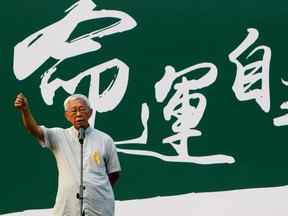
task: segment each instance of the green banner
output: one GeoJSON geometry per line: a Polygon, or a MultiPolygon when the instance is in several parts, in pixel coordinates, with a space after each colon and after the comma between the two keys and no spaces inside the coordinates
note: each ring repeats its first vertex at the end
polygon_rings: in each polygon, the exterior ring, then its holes
{"type": "MultiPolygon", "coordinates": [[[[2,26],[0,63],[2,73],[1,86],[3,106],[2,125],[1,177],[2,193],[0,213],[7,213],[33,209],[48,209],[53,207],[57,190],[57,169],[55,160],[50,151],[41,148],[35,140],[24,130],[20,115],[13,105],[16,95],[22,91],[28,99],[31,109],[39,124],[49,127],[70,127],[64,116],[63,102],[70,95],[76,93],[86,94],[92,104],[93,112],[90,124],[112,136],[117,148],[122,168],[121,177],[115,188],[115,198],[120,201],[160,197],[181,197],[181,203],[185,202],[183,195],[198,192],[220,192],[233,190],[263,188],[284,186],[288,184],[286,132],[288,123],[288,100],[287,91],[288,81],[286,66],[288,3],[280,1],[240,1],[236,2],[198,1],[94,1],[90,0],[68,1],[11,1],[2,2],[1,22],[2,26]]],[[[143,205],[138,212],[145,212],[143,205]]]]}

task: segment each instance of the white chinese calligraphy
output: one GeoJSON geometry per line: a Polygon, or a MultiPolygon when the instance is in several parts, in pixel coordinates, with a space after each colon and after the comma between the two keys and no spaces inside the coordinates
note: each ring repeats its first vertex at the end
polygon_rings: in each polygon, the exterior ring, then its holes
{"type": "Polygon", "coordinates": [[[139,137],[126,140],[117,141],[114,143],[118,145],[121,144],[147,144],[148,136],[148,129],[149,111],[149,105],[148,107],[147,103],[143,103],[141,109],[141,122],[143,126],[143,130],[140,136],[139,137]]]}
{"type": "Polygon", "coordinates": [[[269,77],[269,72],[271,56],[271,49],[266,46],[259,46],[249,53],[249,55],[245,58],[248,59],[254,54],[258,51],[263,51],[263,59],[248,64],[244,66],[241,63],[238,59],[258,38],[259,33],[256,29],[250,28],[252,29],[248,29],[248,35],[245,39],[234,51],[229,54],[229,58],[231,62],[235,63],[237,68],[236,77],[232,88],[238,100],[242,101],[246,101],[254,98],[264,112],[269,112],[270,108],[270,100],[269,77]],[[251,87],[257,83],[257,82],[261,82],[261,88],[251,89],[251,87]]]}
{"type": "Polygon", "coordinates": [[[42,96],[46,104],[52,105],[55,91],[61,87],[68,93],[73,94],[77,86],[82,79],[87,76],[91,76],[91,80],[89,90],[89,99],[92,105],[93,113],[90,124],[94,125],[94,119],[97,112],[105,112],[114,109],[119,103],[123,97],[126,91],[128,82],[129,68],[125,63],[118,59],[114,59],[92,68],[85,71],[70,80],[66,81],[56,79],[49,82],[51,76],[57,70],[57,66],[66,59],[79,55],[99,50],[102,45],[94,39],[99,38],[133,29],[137,25],[134,19],[124,12],[111,10],[95,10],[96,6],[94,2],[90,0],[80,0],[65,11],[69,13],[64,18],[53,24],[29,36],[21,42],[16,45],[14,51],[14,73],[17,79],[22,80],[29,76],[51,57],[58,61],[48,71],[43,74],[41,84],[41,90],[42,96]],[[101,18],[113,18],[119,20],[110,25],[86,34],[71,40],[69,38],[76,26],[84,21],[100,19],[101,18]],[[111,85],[100,96],[99,91],[99,76],[106,70],[115,66],[119,69],[117,77],[111,81],[111,85]],[[114,100],[109,100],[109,98],[114,98],[114,100]]]}
{"type": "Polygon", "coordinates": [[[187,68],[178,72],[175,71],[174,67],[168,65],[165,69],[165,73],[161,80],[155,84],[155,93],[157,102],[164,102],[168,94],[171,90],[173,84],[177,78],[182,78],[182,82],[174,84],[175,93],[164,108],[163,112],[165,120],[168,121],[173,117],[177,119],[172,126],[172,129],[176,134],[163,139],[163,143],[169,143],[176,151],[178,155],[177,161],[183,162],[187,161],[197,163],[209,164],[220,163],[233,163],[234,159],[228,156],[222,155],[214,155],[202,157],[191,157],[188,152],[188,137],[201,136],[202,133],[196,128],[203,116],[207,102],[206,97],[200,93],[189,93],[192,91],[198,90],[208,86],[215,82],[217,75],[217,69],[215,65],[210,63],[202,63],[187,68]],[[210,69],[205,75],[198,79],[194,79],[188,80],[185,75],[199,69],[210,69]],[[198,100],[198,104],[195,106],[191,105],[191,100],[198,100]]]}
{"type": "MultiPolygon", "coordinates": [[[[273,121],[274,126],[284,126],[288,125],[288,114],[285,114],[279,117],[274,118],[273,121]]],[[[283,102],[280,107],[280,108],[284,110],[288,110],[288,101],[284,102],[283,102]]],[[[281,82],[282,80],[283,85],[288,86],[288,82],[282,79],[281,82]]]]}
{"type": "MultiPolygon", "coordinates": [[[[172,129],[176,134],[163,139],[163,143],[168,143],[176,150],[177,154],[176,156],[168,156],[160,153],[147,150],[127,149],[119,148],[118,151],[124,153],[129,154],[149,156],[158,158],[164,161],[173,162],[180,162],[202,164],[234,163],[234,158],[226,155],[192,156],[188,155],[188,137],[201,136],[201,131],[197,130],[196,128],[203,116],[206,106],[206,97],[202,94],[197,92],[190,94],[190,91],[201,89],[214,83],[217,77],[217,70],[216,66],[210,63],[202,63],[187,68],[181,71],[177,72],[175,70],[172,66],[167,66],[165,69],[165,73],[161,80],[155,84],[155,93],[157,102],[164,102],[174,83],[177,78],[182,78],[182,82],[174,84],[174,88],[176,92],[165,107],[163,112],[165,120],[168,121],[173,117],[177,118],[177,121],[173,124],[172,129]],[[188,80],[184,75],[192,72],[198,69],[209,69],[208,73],[198,79],[188,80]],[[199,100],[197,106],[190,105],[190,100],[199,100]]],[[[135,140],[139,141],[137,138],[132,140],[122,142],[118,144],[126,144],[135,142],[135,140]]],[[[142,140],[141,144],[145,144],[146,140],[142,140]]],[[[148,119],[148,115],[145,115],[145,120],[148,119]]]]}

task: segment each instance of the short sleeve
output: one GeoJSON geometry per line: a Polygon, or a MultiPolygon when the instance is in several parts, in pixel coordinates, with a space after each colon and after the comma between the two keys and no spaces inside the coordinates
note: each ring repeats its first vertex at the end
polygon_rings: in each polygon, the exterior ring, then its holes
{"type": "Polygon", "coordinates": [[[55,139],[57,136],[57,132],[56,128],[47,128],[44,126],[40,126],[41,130],[42,129],[44,136],[44,141],[43,141],[39,139],[38,140],[39,144],[44,148],[55,149],[57,143],[55,139]]]}
{"type": "Polygon", "coordinates": [[[110,139],[110,136],[106,142],[107,159],[106,161],[107,173],[109,174],[115,172],[117,172],[121,171],[120,161],[119,160],[116,147],[111,137],[110,139]]]}

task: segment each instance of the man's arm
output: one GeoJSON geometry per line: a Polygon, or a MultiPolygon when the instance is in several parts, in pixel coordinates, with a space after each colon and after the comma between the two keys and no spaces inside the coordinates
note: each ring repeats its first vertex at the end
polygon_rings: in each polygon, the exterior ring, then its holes
{"type": "Polygon", "coordinates": [[[108,174],[109,180],[112,187],[113,187],[119,178],[120,174],[119,172],[115,172],[108,174]]]}
{"type": "Polygon", "coordinates": [[[28,101],[26,97],[21,93],[16,96],[16,97],[14,105],[21,113],[23,123],[27,131],[39,140],[44,142],[44,134],[43,130],[39,127],[36,121],[35,121],[31,112],[28,105],[28,101]]]}
{"type": "Polygon", "coordinates": [[[115,186],[115,185],[119,178],[121,169],[120,162],[118,157],[117,150],[112,138],[108,136],[107,140],[105,143],[106,153],[105,160],[107,173],[110,183],[112,187],[115,186]]]}

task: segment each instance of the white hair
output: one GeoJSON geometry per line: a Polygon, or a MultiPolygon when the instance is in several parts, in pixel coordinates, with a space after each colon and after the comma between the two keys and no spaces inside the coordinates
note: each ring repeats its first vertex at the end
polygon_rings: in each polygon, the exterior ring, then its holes
{"type": "Polygon", "coordinates": [[[66,98],[64,102],[64,110],[67,111],[68,102],[72,100],[79,100],[79,99],[85,102],[87,106],[91,109],[90,103],[88,99],[85,95],[79,94],[75,94],[73,95],[72,95],[66,98]]]}

